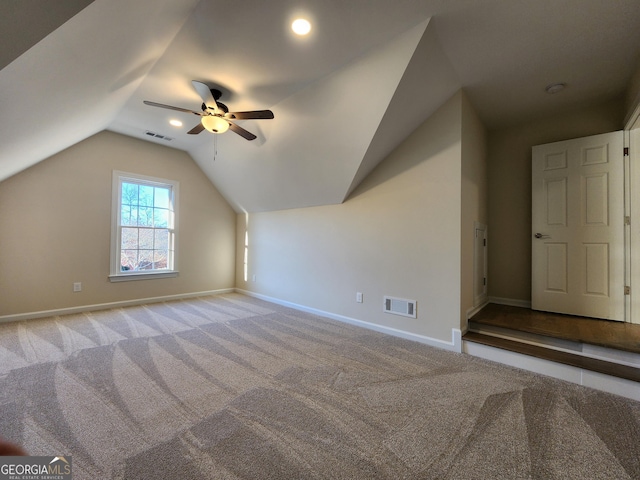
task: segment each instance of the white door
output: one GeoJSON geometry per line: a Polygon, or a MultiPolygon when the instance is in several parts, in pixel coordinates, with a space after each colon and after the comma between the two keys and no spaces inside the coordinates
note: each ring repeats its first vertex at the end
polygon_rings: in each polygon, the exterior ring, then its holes
{"type": "Polygon", "coordinates": [[[532,147],[532,308],[537,310],[624,321],[624,190],[623,131],[532,147]]]}

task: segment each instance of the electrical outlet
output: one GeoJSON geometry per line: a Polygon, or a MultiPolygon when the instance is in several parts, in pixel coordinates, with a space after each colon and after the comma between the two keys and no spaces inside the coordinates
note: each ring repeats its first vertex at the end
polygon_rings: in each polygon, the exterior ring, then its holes
{"type": "Polygon", "coordinates": [[[363,303],[363,293],[361,292],[357,292],[356,295],[356,302],[359,303],[363,303]]]}
{"type": "Polygon", "coordinates": [[[80,282],[77,282],[73,283],[73,290],[74,292],[78,292],[82,291],[82,283],[80,282]]]}

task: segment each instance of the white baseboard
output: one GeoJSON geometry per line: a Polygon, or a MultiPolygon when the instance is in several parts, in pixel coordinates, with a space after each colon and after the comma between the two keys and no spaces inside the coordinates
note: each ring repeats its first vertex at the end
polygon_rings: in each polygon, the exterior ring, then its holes
{"type": "Polygon", "coordinates": [[[492,303],[497,304],[511,306],[526,308],[531,309],[531,301],[522,300],[497,297],[488,297],[488,303],[492,303]]]}
{"type": "Polygon", "coordinates": [[[471,318],[481,310],[487,305],[491,302],[487,298],[487,300],[475,307],[473,307],[467,310],[466,314],[467,321],[471,318]]]}
{"type": "Polygon", "coordinates": [[[50,310],[0,316],[0,323],[26,320],[85,312],[102,310],[154,303],[212,295],[235,292],[235,288],[229,288],[217,290],[154,297],[139,299],[81,306],[50,310]]]}
{"type": "Polygon", "coordinates": [[[365,328],[371,330],[414,341],[438,348],[461,353],[462,351],[462,331],[459,329],[452,329],[452,340],[449,342],[377,324],[305,306],[286,301],[260,294],[240,289],[235,289],[236,292],[249,296],[261,299],[273,303],[338,321],[365,328]]]}

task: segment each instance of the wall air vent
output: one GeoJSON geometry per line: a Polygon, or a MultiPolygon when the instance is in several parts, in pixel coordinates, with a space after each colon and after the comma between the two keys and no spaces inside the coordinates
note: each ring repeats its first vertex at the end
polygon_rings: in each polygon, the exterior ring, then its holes
{"type": "Polygon", "coordinates": [[[416,307],[418,303],[414,300],[410,300],[387,296],[384,296],[383,311],[387,313],[409,317],[413,318],[417,318],[416,307]]]}
{"type": "Polygon", "coordinates": [[[171,141],[174,139],[173,138],[165,136],[161,134],[156,133],[151,131],[145,131],[145,134],[152,137],[159,139],[162,139],[167,141],[171,141]]]}

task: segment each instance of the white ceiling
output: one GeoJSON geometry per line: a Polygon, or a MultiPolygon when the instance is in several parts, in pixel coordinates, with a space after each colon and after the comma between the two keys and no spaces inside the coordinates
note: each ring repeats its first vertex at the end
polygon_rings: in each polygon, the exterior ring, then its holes
{"type": "Polygon", "coordinates": [[[623,96],[638,62],[640,49],[640,2],[636,0],[381,0],[327,0],[321,1],[265,0],[58,0],[61,13],[54,19],[30,0],[1,13],[19,20],[10,32],[17,46],[0,74],[0,181],[104,129],[187,151],[237,211],[260,211],[340,203],[383,158],[460,87],[464,88],[487,128],[496,128],[623,96]],[[224,102],[234,111],[271,108],[276,119],[237,122],[259,137],[251,143],[231,132],[216,136],[205,131],[195,137],[185,133],[199,122],[195,115],[146,106],[143,99],[198,110],[202,102],[190,84],[194,79],[222,89],[224,102]],[[310,37],[296,39],[288,29],[293,17],[304,15],[314,23],[310,37]],[[567,82],[567,89],[556,95],[545,95],[544,86],[557,81],[567,82]],[[148,137],[147,130],[173,138],[169,141],[148,137]],[[167,123],[172,117],[184,121],[178,130],[167,123]],[[27,17],[34,28],[19,28],[27,17]]]}

